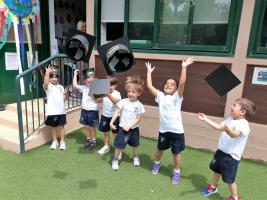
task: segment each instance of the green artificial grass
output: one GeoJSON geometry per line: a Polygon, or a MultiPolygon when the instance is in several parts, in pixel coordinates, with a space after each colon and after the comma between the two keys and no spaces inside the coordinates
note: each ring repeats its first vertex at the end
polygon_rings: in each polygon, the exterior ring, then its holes
{"type": "MultiPolygon", "coordinates": [[[[67,136],[66,141],[67,149],[63,151],[56,150],[52,152],[49,148],[50,144],[47,144],[33,150],[29,151],[22,155],[18,155],[4,150],[0,150],[0,200],[83,200],[87,199],[100,200],[117,200],[121,199],[130,200],[146,199],[150,200],[154,199],[156,200],[160,199],[169,200],[175,199],[188,200],[200,200],[205,199],[220,200],[229,195],[228,186],[221,181],[219,184],[219,193],[206,197],[200,195],[199,190],[207,185],[212,174],[208,167],[213,154],[209,152],[187,148],[183,153],[182,176],[180,185],[171,185],[171,175],[173,168],[172,156],[169,150],[163,154],[162,167],[158,175],[154,176],[151,175],[151,166],[157,142],[154,140],[141,138],[140,156],[141,162],[141,166],[137,168],[133,166],[131,158],[131,148],[128,146],[124,152],[119,171],[113,171],[111,168],[111,162],[114,151],[114,147],[108,154],[101,156],[96,152],[103,145],[102,136],[99,132],[97,150],[89,151],[83,149],[84,135],[80,129],[67,136]]],[[[243,200],[267,200],[267,195],[266,189],[267,165],[253,161],[242,160],[240,164],[237,179],[239,193],[243,200]]]]}

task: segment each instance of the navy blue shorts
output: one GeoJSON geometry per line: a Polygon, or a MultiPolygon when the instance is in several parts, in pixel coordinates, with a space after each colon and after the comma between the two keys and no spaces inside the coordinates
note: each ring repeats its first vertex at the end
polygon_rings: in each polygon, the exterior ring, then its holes
{"type": "MultiPolygon", "coordinates": [[[[106,117],[102,115],[101,118],[98,130],[102,132],[109,132],[111,130],[110,127],[110,122],[112,118],[110,117],[106,117]]],[[[119,121],[119,117],[114,121],[114,125],[118,128],[114,130],[112,130],[112,133],[116,134],[118,133],[119,121]]]]}
{"type": "Polygon", "coordinates": [[[227,154],[221,151],[222,150],[217,150],[214,155],[214,157],[210,164],[210,169],[216,173],[221,174],[223,181],[228,184],[231,184],[235,182],[235,179],[239,163],[239,161],[234,159],[230,154],[227,154]]]}
{"type": "Polygon", "coordinates": [[[165,132],[163,133],[159,132],[158,143],[158,149],[162,151],[165,150],[169,149],[171,146],[171,150],[174,155],[176,155],[178,154],[185,149],[185,142],[184,133],[180,134],[171,132],[165,132]]]}
{"type": "Polygon", "coordinates": [[[138,128],[131,129],[127,132],[122,129],[124,128],[119,127],[118,133],[114,141],[114,146],[117,148],[121,149],[125,149],[125,148],[127,144],[133,147],[138,147],[139,145],[139,128],[137,127],[138,128]]]}
{"type": "Polygon", "coordinates": [[[87,125],[91,127],[98,127],[99,123],[99,118],[98,111],[88,111],[83,109],[81,111],[81,115],[80,120],[79,122],[84,125],[87,125]]]}
{"type": "Polygon", "coordinates": [[[66,124],[66,114],[62,114],[64,115],[55,115],[47,116],[47,118],[45,122],[45,125],[52,126],[52,127],[63,126],[66,124]]]}

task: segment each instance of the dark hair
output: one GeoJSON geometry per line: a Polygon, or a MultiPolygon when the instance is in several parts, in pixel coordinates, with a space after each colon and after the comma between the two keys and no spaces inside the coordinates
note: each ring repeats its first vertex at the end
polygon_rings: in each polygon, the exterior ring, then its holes
{"type": "Polygon", "coordinates": [[[179,81],[171,77],[170,77],[166,79],[164,83],[164,86],[166,84],[168,80],[174,80],[176,84],[176,86],[178,89],[179,81]]]}
{"type": "Polygon", "coordinates": [[[106,79],[107,77],[110,81],[110,85],[112,86],[113,85],[117,85],[118,83],[118,78],[114,76],[107,76],[106,79]]]}
{"type": "Polygon", "coordinates": [[[251,116],[255,114],[256,110],[256,108],[255,103],[245,98],[239,98],[234,101],[239,104],[242,107],[240,108],[246,111],[246,116],[251,116]]]}

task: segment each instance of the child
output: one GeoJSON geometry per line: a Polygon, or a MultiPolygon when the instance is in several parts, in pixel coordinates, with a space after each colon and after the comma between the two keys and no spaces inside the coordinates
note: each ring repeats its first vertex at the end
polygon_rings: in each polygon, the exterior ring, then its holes
{"type": "Polygon", "coordinates": [[[181,172],[180,174],[181,161],[181,157],[180,153],[184,150],[185,146],[184,132],[181,115],[181,107],[183,99],[183,95],[186,78],[187,67],[193,63],[193,58],[190,58],[182,62],[182,68],[179,83],[179,85],[175,79],[170,78],[166,80],[164,87],[163,92],[156,89],[152,84],[152,73],[156,67],[151,68],[151,63],[145,63],[147,68],[147,87],[154,97],[159,106],[159,120],[160,124],[159,131],[158,143],[156,153],[156,158],[152,166],[152,174],[154,175],[158,174],[158,172],[161,166],[161,162],[160,161],[163,151],[169,149],[170,147],[173,155],[174,167],[172,179],[172,184],[178,184],[180,181],[181,172]]]}
{"type": "Polygon", "coordinates": [[[245,118],[254,114],[256,110],[255,104],[249,100],[244,98],[236,99],[230,109],[230,116],[224,120],[220,125],[214,122],[207,117],[202,113],[198,113],[198,119],[202,120],[215,129],[222,131],[220,137],[219,141],[218,150],[215,152],[214,157],[210,164],[210,168],[214,173],[210,184],[204,189],[200,192],[205,196],[208,196],[214,193],[218,192],[217,183],[221,177],[224,182],[228,184],[230,191],[230,196],[225,200],[241,200],[237,193],[237,186],[235,182],[235,179],[239,163],[246,144],[247,139],[250,131],[249,123],[245,118]]]}
{"type": "Polygon", "coordinates": [[[67,92],[65,91],[64,90],[63,86],[59,84],[59,75],[52,65],[49,65],[46,69],[43,86],[45,90],[47,98],[46,114],[47,118],[44,124],[51,127],[51,132],[53,140],[53,141],[50,147],[51,150],[55,150],[59,144],[57,139],[57,135],[59,132],[60,138],[60,150],[65,150],[66,148],[64,137],[65,133],[64,126],[66,123],[66,114],[64,101],[67,97],[67,92]]]}
{"type": "Polygon", "coordinates": [[[89,89],[90,84],[94,79],[94,72],[87,70],[83,71],[84,77],[84,85],[79,85],[77,82],[77,75],[79,74],[79,70],[76,69],[74,72],[73,83],[73,87],[78,90],[81,94],[82,92],[82,107],[80,120],[79,122],[84,125],[85,125],[86,134],[87,138],[85,142],[84,148],[87,149],[91,150],[95,148],[96,146],[96,127],[98,127],[99,122],[98,109],[99,111],[98,104],[98,100],[97,100],[92,96],[94,95],[89,95],[90,87],[89,89]]]}
{"type": "Polygon", "coordinates": [[[128,76],[126,82],[125,88],[127,92],[127,98],[123,99],[117,103],[118,108],[115,112],[111,120],[110,125],[111,129],[118,129],[118,133],[114,141],[115,150],[115,154],[112,163],[112,170],[119,170],[119,156],[123,150],[126,146],[128,144],[133,147],[133,163],[136,168],[140,165],[140,161],[138,156],[139,136],[139,123],[141,119],[141,115],[145,112],[143,105],[137,98],[142,94],[144,82],[137,76],[128,76]],[[120,114],[120,120],[119,127],[116,127],[114,124],[115,121],[120,114]]]}
{"type": "MultiPolygon", "coordinates": [[[[104,134],[104,143],[105,145],[97,152],[102,155],[110,151],[109,140],[110,122],[113,115],[117,107],[116,104],[117,103],[121,100],[121,94],[116,89],[118,85],[118,79],[115,77],[110,77],[110,94],[103,98],[103,112],[101,118],[99,127],[99,131],[103,132],[104,134]]],[[[118,126],[119,121],[118,117],[114,122],[115,126],[118,126]]],[[[113,135],[117,134],[118,129],[114,129],[116,130],[112,130],[113,135]]]]}

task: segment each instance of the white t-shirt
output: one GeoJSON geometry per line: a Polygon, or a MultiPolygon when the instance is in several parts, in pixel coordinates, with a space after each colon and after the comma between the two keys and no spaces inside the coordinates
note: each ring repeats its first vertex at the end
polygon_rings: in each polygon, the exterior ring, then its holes
{"type": "Polygon", "coordinates": [[[172,95],[166,95],[162,92],[158,90],[157,89],[157,94],[155,98],[155,102],[157,102],[159,106],[159,113],[160,123],[159,132],[163,133],[166,132],[171,132],[180,134],[184,133],[181,114],[181,107],[183,99],[184,98],[179,96],[178,92],[176,92],[172,95]]]}
{"type": "MultiPolygon", "coordinates": [[[[103,100],[103,111],[102,115],[106,117],[112,117],[114,113],[117,108],[117,105],[112,103],[111,101],[108,97],[104,97],[103,100]]],[[[119,91],[115,90],[110,94],[114,97],[119,100],[121,100],[121,95],[119,91]]]]}
{"type": "MultiPolygon", "coordinates": [[[[134,102],[130,101],[128,98],[124,98],[126,99],[123,99],[117,103],[118,108],[121,109],[120,121],[119,126],[122,127],[123,127],[132,123],[137,117],[139,115],[145,112],[145,110],[143,104],[138,100],[134,102]]],[[[134,126],[131,129],[138,127],[138,124],[134,126]]]]}
{"type": "Polygon", "coordinates": [[[233,138],[228,135],[225,131],[222,132],[220,136],[218,148],[219,149],[225,153],[230,154],[234,159],[239,160],[240,160],[246,144],[250,130],[249,124],[247,120],[245,119],[233,120],[232,117],[228,117],[221,123],[226,125],[232,130],[237,130],[241,132],[241,135],[237,137],[233,138]]]}
{"type": "Polygon", "coordinates": [[[46,93],[47,98],[46,115],[46,116],[57,115],[66,114],[64,100],[64,89],[62,85],[58,84],[54,85],[54,84],[49,83],[47,89],[44,88],[46,93]]]}
{"type": "Polygon", "coordinates": [[[98,105],[92,97],[88,95],[90,90],[89,86],[83,85],[81,85],[80,92],[81,94],[82,92],[82,109],[89,111],[98,111],[98,105]]]}

